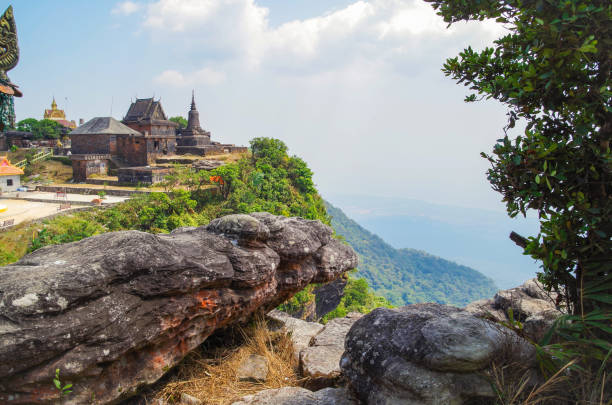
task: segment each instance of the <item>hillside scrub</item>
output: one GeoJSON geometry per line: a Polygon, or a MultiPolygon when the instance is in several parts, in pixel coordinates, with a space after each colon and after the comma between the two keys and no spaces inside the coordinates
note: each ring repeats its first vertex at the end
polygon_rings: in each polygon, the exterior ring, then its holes
{"type": "Polygon", "coordinates": [[[137,230],[155,233],[167,233],[179,227],[205,225],[213,219],[224,215],[265,211],[277,215],[298,216],[330,224],[325,207],[312,182],[312,173],[303,160],[295,156],[290,157],[287,153],[287,148],[282,141],[268,138],[256,138],[251,141],[251,147],[255,151],[251,156],[245,155],[239,160],[210,171],[193,171],[189,168],[177,166],[175,172],[167,178],[163,185],[168,193],[154,192],[135,196],[129,200],[109,208],[94,209],[58,217],[41,224],[24,225],[15,231],[10,230],[2,234],[2,240],[12,240],[19,234],[19,243],[4,243],[0,251],[0,266],[16,261],[25,254],[50,244],[68,243],[105,232],[125,230],[137,230]],[[217,187],[217,193],[211,193],[210,185],[217,187]],[[32,236],[24,239],[24,233],[32,236]]]}

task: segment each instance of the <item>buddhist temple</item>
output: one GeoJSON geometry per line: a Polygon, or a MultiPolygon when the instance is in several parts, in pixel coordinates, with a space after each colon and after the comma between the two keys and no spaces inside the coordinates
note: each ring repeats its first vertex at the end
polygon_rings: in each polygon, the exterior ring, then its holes
{"type": "Polygon", "coordinates": [[[70,121],[67,120],[64,110],[58,109],[57,104],[54,98],[51,105],[51,109],[47,109],[45,110],[43,118],[52,120],[57,122],[63,126],[67,128],[74,129],[76,128],[76,124],[74,120],[70,121]]]}
{"type": "Polygon", "coordinates": [[[0,192],[7,192],[16,191],[19,186],[20,188],[20,176],[24,174],[24,172],[21,168],[11,165],[7,158],[0,158],[0,192]]]}

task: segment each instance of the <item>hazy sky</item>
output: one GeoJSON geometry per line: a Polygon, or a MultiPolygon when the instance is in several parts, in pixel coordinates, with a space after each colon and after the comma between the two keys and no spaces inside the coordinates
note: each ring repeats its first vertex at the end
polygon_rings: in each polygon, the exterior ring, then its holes
{"type": "Polygon", "coordinates": [[[467,89],[446,78],[440,70],[444,60],[469,45],[480,48],[499,36],[503,29],[491,23],[460,24],[449,30],[426,2],[409,0],[221,0],[85,1],[13,0],[22,57],[18,66],[8,74],[20,86],[25,96],[15,102],[18,119],[29,117],[41,118],[53,95],[71,119],[113,115],[122,119],[132,98],[160,97],[167,115],[186,115],[192,88],[195,92],[203,126],[212,132],[213,140],[244,145],[255,136],[272,136],[286,141],[292,153],[304,158],[315,173],[315,180],[322,194],[368,194],[421,199],[445,204],[504,210],[498,195],[491,191],[484,174],[487,165],[478,153],[491,150],[506,119],[503,107],[494,103],[464,104],[467,89]]]}

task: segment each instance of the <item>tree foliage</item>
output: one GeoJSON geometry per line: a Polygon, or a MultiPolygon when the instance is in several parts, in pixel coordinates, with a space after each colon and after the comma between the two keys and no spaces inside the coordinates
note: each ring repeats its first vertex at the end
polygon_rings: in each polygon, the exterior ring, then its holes
{"type": "Polygon", "coordinates": [[[610,153],[610,139],[612,135],[612,3],[608,0],[533,0],[475,1],[427,0],[449,24],[465,20],[495,19],[509,28],[509,33],[494,42],[494,46],[479,52],[469,48],[444,63],[443,73],[476,91],[465,100],[474,101],[480,98],[493,98],[505,104],[509,110],[505,136],[498,141],[490,155],[482,154],[491,163],[488,178],[494,189],[502,194],[510,217],[531,209],[538,211],[541,225],[539,234],[525,241],[525,252],[542,261],[542,271],[538,277],[548,288],[558,291],[570,311],[582,321],[582,330],[575,336],[590,337],[605,352],[611,349],[609,327],[612,308],[612,238],[612,159],[610,153]],[[520,119],[525,122],[525,130],[513,138],[510,133],[520,119]],[[590,315],[593,322],[585,322],[590,315]]]}
{"type": "Polygon", "coordinates": [[[181,116],[176,116],[174,117],[169,118],[169,120],[179,125],[179,129],[187,128],[188,120],[181,116]]]}
{"type": "Polygon", "coordinates": [[[28,118],[18,122],[15,129],[19,131],[32,132],[34,139],[56,139],[60,138],[63,132],[62,129],[63,129],[62,125],[55,121],[49,119],[37,120],[33,118],[28,118]]]}

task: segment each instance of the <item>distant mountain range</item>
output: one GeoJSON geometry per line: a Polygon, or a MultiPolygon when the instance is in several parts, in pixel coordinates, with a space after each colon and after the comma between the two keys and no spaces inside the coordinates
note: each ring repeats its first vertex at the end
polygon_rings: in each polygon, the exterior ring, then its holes
{"type": "Polygon", "coordinates": [[[510,219],[504,211],[494,211],[437,204],[418,200],[362,195],[334,195],[328,198],[334,205],[342,207],[345,213],[365,228],[378,235],[395,248],[410,248],[424,251],[472,268],[494,280],[497,286],[504,289],[511,288],[521,284],[526,280],[534,277],[539,270],[539,264],[529,257],[522,254],[522,249],[516,246],[508,237],[511,231],[515,231],[524,236],[532,236],[537,234],[539,227],[537,218],[519,216],[510,219]]]}
{"type": "Polygon", "coordinates": [[[463,306],[473,301],[493,296],[497,289],[493,281],[474,269],[440,258],[422,251],[411,249],[396,249],[374,234],[370,232],[348,217],[338,208],[326,202],[327,211],[332,218],[332,224],[337,234],[342,235],[360,256],[360,262],[356,276],[365,278],[376,293],[387,298],[395,305],[404,305],[420,302],[435,302],[463,306]]]}

